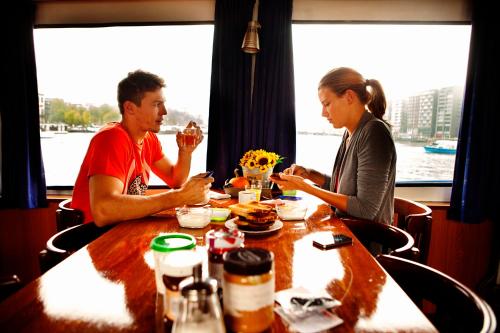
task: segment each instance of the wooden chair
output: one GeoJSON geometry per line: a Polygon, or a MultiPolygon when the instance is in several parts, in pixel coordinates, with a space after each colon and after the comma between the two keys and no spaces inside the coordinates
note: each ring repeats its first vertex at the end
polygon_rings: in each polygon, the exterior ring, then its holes
{"type": "Polygon", "coordinates": [[[21,281],[17,275],[4,275],[0,276],[0,302],[1,302],[17,291],[23,286],[21,281]]]}
{"type": "Polygon", "coordinates": [[[432,210],[427,206],[423,204],[407,199],[395,197],[394,202],[395,226],[408,232],[413,238],[415,242],[415,246],[419,251],[419,256],[415,258],[417,261],[426,264],[429,252],[432,224],[432,210]]]}
{"type": "Polygon", "coordinates": [[[87,223],[74,226],[61,231],[56,234],[49,239],[46,244],[46,248],[39,253],[39,262],[40,270],[42,274],[78,250],[97,238],[108,230],[113,226],[99,227],[92,223],[87,223]]]}
{"type": "Polygon", "coordinates": [[[84,219],[83,216],[83,212],[79,210],[71,208],[71,199],[68,199],[60,202],[59,207],[56,211],[56,226],[58,232],[73,226],[82,224],[84,219]]]}
{"type": "Polygon", "coordinates": [[[361,220],[350,218],[342,218],[342,220],[364,246],[371,251],[373,255],[380,254],[370,250],[377,246],[381,248],[382,253],[386,254],[390,254],[406,258],[413,259],[418,256],[418,250],[414,248],[414,241],[410,234],[403,230],[396,227],[376,222],[365,220],[361,220]]]}
{"type": "Polygon", "coordinates": [[[467,287],[444,273],[417,262],[389,255],[380,255],[376,257],[380,264],[408,295],[412,300],[424,313],[437,329],[441,332],[495,332],[496,326],[496,318],[488,304],[467,287]]]}

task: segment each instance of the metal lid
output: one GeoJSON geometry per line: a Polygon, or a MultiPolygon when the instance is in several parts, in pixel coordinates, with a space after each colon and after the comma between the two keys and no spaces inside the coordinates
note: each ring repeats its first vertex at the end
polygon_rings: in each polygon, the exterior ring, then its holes
{"type": "Polygon", "coordinates": [[[267,250],[259,248],[237,248],[239,249],[234,249],[227,252],[223,255],[224,265],[224,270],[230,273],[238,275],[258,275],[266,273],[271,270],[274,257],[273,253],[267,250]]]}
{"type": "Polygon", "coordinates": [[[156,251],[165,253],[180,250],[189,250],[195,248],[196,244],[196,241],[194,237],[188,234],[178,233],[172,233],[161,235],[156,237],[151,241],[150,248],[156,251]]]}

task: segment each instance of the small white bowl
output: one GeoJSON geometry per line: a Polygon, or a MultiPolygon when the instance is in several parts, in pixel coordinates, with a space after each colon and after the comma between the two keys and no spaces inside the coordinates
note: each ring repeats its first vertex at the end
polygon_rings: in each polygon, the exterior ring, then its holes
{"type": "Polygon", "coordinates": [[[297,203],[293,202],[288,203],[288,202],[282,205],[276,205],[276,211],[278,215],[281,220],[303,220],[305,216],[307,211],[307,207],[297,203]]]}
{"type": "Polygon", "coordinates": [[[176,209],[176,216],[181,227],[190,228],[203,228],[209,224],[210,222],[212,212],[209,207],[184,207],[176,209]]]}
{"type": "Polygon", "coordinates": [[[231,210],[226,208],[211,208],[211,221],[221,222],[226,221],[228,217],[231,212],[231,210]]]}

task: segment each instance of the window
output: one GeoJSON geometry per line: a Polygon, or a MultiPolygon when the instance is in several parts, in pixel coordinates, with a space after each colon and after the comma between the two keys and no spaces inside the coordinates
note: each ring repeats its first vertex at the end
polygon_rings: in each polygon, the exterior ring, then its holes
{"type": "Polygon", "coordinates": [[[455,154],[428,153],[424,147],[432,143],[451,144],[456,143],[460,121],[464,87],[466,76],[470,35],[470,25],[449,25],[327,24],[293,24],[293,33],[297,134],[297,163],[309,166],[327,174],[331,172],[343,130],[335,130],[321,115],[321,107],[317,95],[317,85],[322,76],[333,67],[347,66],[356,69],[366,78],[379,80],[384,88],[388,104],[385,118],[391,123],[398,156],[396,181],[450,181],[453,177],[455,154]],[[328,147],[317,151],[309,147],[328,147]]]}
{"type": "MultiPolygon", "coordinates": [[[[121,120],[116,99],[117,83],[130,72],[139,69],[152,72],[162,77],[166,83],[165,95],[168,112],[159,137],[166,154],[174,163],[177,157],[176,130],[185,126],[191,119],[202,125],[205,139],[193,155],[191,174],[205,171],[208,123],[213,25],[171,25],[165,26],[104,27],[94,28],[36,28],[34,33],[40,107],[41,142],[47,186],[73,186],[89,142],[95,131],[106,122],[121,120]]],[[[150,181],[150,185],[163,184],[154,174],[150,181]]]]}

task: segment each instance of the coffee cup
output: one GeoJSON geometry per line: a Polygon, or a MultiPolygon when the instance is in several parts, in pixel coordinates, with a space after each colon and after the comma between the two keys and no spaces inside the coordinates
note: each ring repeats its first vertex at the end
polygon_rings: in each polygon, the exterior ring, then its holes
{"type": "Polygon", "coordinates": [[[256,201],[256,194],[254,191],[246,190],[244,191],[240,191],[238,194],[239,203],[245,203],[253,201],[256,201]]]}

